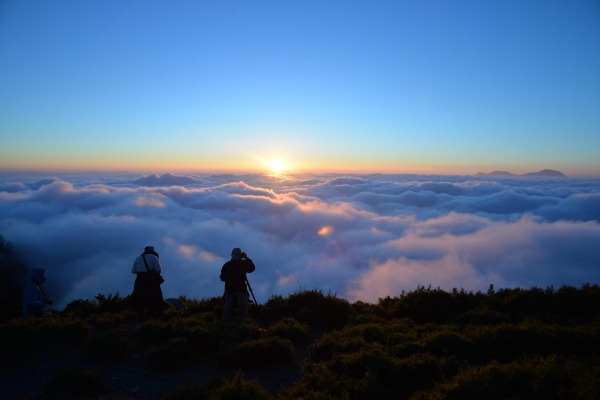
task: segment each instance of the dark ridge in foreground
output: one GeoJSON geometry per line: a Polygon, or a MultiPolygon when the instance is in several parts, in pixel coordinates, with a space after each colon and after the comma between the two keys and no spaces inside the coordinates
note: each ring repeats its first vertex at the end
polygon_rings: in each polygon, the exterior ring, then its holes
{"type": "Polygon", "coordinates": [[[422,287],[371,303],[349,301],[317,290],[302,290],[286,297],[274,295],[261,305],[251,307],[251,318],[227,324],[219,322],[223,309],[220,297],[199,300],[180,297],[187,307],[184,315],[139,323],[132,311],[129,297],[97,295],[94,300],[74,300],[58,313],[60,318],[10,319],[0,324],[0,388],[5,398],[55,399],[60,398],[154,399],[180,400],[185,399],[460,399],[483,398],[600,399],[600,288],[598,284],[579,287],[494,289],[492,284],[487,292],[449,291],[422,287]]]}
{"type": "Polygon", "coordinates": [[[479,172],[474,176],[484,176],[504,178],[564,178],[568,177],[561,172],[554,170],[545,169],[538,172],[533,172],[519,175],[504,171],[494,171],[490,173],[485,173],[479,172]]]}

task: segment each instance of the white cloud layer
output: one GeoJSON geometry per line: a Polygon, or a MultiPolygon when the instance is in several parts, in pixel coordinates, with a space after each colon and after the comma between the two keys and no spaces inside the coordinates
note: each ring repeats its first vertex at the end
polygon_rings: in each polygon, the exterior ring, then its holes
{"type": "Polygon", "coordinates": [[[600,282],[600,180],[536,180],[404,175],[363,175],[357,176],[317,175],[276,177],[262,174],[184,175],[143,176],[86,174],[56,177],[13,176],[6,174],[0,177],[0,233],[24,250],[31,265],[48,268],[48,290],[62,305],[74,298],[89,298],[98,293],[131,293],[134,277],[129,270],[134,259],[146,245],[154,245],[161,256],[166,282],[162,287],[166,296],[185,295],[198,298],[223,294],[218,272],[234,247],[241,247],[255,262],[258,268],[249,278],[261,303],[274,293],[286,294],[301,287],[330,290],[345,298],[372,301],[423,285],[484,291],[491,282],[497,287],[562,285],[600,282]]]}

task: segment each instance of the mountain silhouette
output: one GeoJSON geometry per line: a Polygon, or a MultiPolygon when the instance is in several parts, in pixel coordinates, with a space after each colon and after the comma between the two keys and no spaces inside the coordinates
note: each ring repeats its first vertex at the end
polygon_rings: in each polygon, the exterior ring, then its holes
{"type": "Polygon", "coordinates": [[[506,178],[566,178],[566,175],[559,171],[553,170],[545,169],[543,170],[519,175],[504,171],[494,171],[486,174],[481,172],[478,173],[474,176],[484,176],[506,178]]]}

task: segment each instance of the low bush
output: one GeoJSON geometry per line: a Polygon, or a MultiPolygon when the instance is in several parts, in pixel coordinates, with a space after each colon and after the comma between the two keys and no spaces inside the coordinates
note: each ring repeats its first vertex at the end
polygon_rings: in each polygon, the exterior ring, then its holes
{"type": "Polygon", "coordinates": [[[584,363],[572,358],[566,359],[553,355],[548,357],[534,356],[505,364],[500,364],[495,361],[487,365],[473,367],[462,370],[450,380],[436,384],[433,388],[419,393],[413,396],[413,400],[454,399],[482,398],[489,399],[595,399],[600,398],[600,371],[598,359],[584,363]]]}
{"type": "Polygon", "coordinates": [[[185,332],[185,327],[181,321],[172,321],[150,320],[137,325],[136,334],[141,344],[157,345],[164,344],[169,339],[175,337],[183,337],[185,332]]]}
{"type": "Polygon", "coordinates": [[[95,372],[91,371],[82,371],[71,368],[67,368],[60,371],[59,373],[49,380],[45,387],[44,392],[45,394],[54,395],[60,395],[81,396],[90,394],[102,390],[103,386],[95,372]]]}
{"type": "Polygon", "coordinates": [[[89,340],[87,348],[87,353],[94,357],[102,359],[116,359],[124,357],[128,350],[127,331],[120,329],[116,329],[105,333],[97,335],[92,335],[89,340]]]}
{"type": "Polygon", "coordinates": [[[85,319],[95,314],[104,314],[102,313],[118,314],[133,308],[129,296],[122,298],[117,291],[115,295],[110,294],[107,296],[100,294],[96,295],[92,301],[88,299],[84,300],[79,299],[71,301],[62,312],[64,316],[70,316],[85,319]]]}
{"type": "Polygon", "coordinates": [[[288,316],[289,313],[287,303],[288,305],[288,299],[280,295],[275,294],[270,297],[267,301],[261,308],[261,314],[263,318],[272,321],[278,320],[284,317],[288,316]]]}
{"type": "Polygon", "coordinates": [[[219,310],[222,312],[223,305],[222,302],[222,297],[201,298],[201,300],[188,298],[185,296],[179,296],[179,299],[186,305],[187,309],[187,313],[192,315],[199,314],[210,314],[215,317],[219,310]]]}
{"type": "Polygon", "coordinates": [[[191,360],[193,356],[192,349],[187,339],[181,338],[168,339],[167,343],[160,346],[152,346],[150,350],[149,363],[158,366],[176,366],[191,360]]]}
{"type": "Polygon", "coordinates": [[[17,356],[25,354],[28,350],[39,345],[66,343],[75,343],[83,341],[89,336],[91,329],[87,324],[80,320],[65,318],[25,318],[21,319],[15,319],[0,325],[0,356],[17,356]]]}
{"type": "Polygon", "coordinates": [[[204,327],[192,327],[186,333],[186,337],[190,344],[191,348],[197,355],[201,356],[213,354],[217,351],[219,343],[222,339],[221,335],[215,329],[211,329],[204,327]]]}
{"type": "Polygon", "coordinates": [[[306,340],[310,329],[307,325],[300,323],[293,318],[284,318],[277,322],[276,324],[269,328],[269,336],[276,336],[284,339],[288,339],[295,343],[300,343],[306,340]]]}
{"type": "Polygon", "coordinates": [[[277,396],[279,400],[298,400],[302,399],[321,400],[345,400],[398,399],[397,395],[390,392],[388,388],[380,384],[378,377],[369,371],[360,379],[351,378],[342,374],[338,374],[332,371],[322,364],[308,364],[303,367],[301,380],[291,387],[283,388],[279,391],[277,396]]]}
{"type": "Polygon", "coordinates": [[[276,320],[286,317],[293,317],[297,320],[307,324],[312,327],[339,328],[354,317],[355,311],[351,305],[347,300],[339,298],[334,294],[330,293],[325,295],[319,290],[303,290],[293,293],[286,298],[278,295],[271,296],[262,308],[261,313],[262,317],[269,320],[276,320]]]}
{"type": "Polygon", "coordinates": [[[275,398],[256,381],[244,379],[242,374],[239,372],[231,376],[222,377],[210,382],[199,382],[183,385],[165,394],[162,400],[271,400],[275,398]]]}
{"type": "Polygon", "coordinates": [[[85,317],[85,322],[89,325],[93,327],[116,327],[120,325],[125,321],[134,319],[136,316],[134,312],[130,310],[128,310],[118,313],[106,313],[93,314],[86,318],[85,317]]]}
{"type": "Polygon", "coordinates": [[[266,365],[285,362],[293,362],[294,350],[293,344],[289,340],[276,337],[270,337],[221,347],[217,355],[218,362],[222,365],[228,367],[236,367],[254,365],[266,365]]]}

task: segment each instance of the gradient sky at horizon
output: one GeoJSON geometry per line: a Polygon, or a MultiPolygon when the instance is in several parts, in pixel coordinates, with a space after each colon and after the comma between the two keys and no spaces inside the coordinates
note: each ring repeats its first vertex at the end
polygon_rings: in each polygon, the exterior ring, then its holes
{"type": "Polygon", "coordinates": [[[178,2],[134,1],[3,1],[0,5],[0,169],[175,171],[267,171],[272,160],[282,160],[290,171],[467,174],[501,169],[518,174],[552,168],[571,176],[600,176],[600,4],[596,1],[414,1],[390,2],[324,1],[266,2],[228,1],[178,2]]]}

